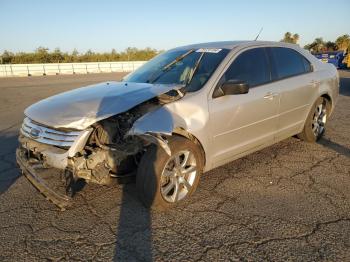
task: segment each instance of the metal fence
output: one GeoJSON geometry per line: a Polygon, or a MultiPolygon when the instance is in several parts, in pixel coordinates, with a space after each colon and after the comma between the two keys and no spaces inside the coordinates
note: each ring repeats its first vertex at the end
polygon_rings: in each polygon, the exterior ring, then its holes
{"type": "Polygon", "coordinates": [[[133,71],[145,63],[147,61],[129,61],[125,62],[99,62],[77,63],[61,63],[39,64],[8,64],[0,65],[0,77],[26,76],[49,75],[72,74],[81,74],[98,73],[121,72],[131,72],[133,71]]]}

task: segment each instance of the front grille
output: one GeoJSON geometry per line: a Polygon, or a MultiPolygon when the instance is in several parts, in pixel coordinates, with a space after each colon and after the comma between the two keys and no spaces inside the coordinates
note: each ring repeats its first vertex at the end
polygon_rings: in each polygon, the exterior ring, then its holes
{"type": "Polygon", "coordinates": [[[25,136],[34,140],[41,143],[46,144],[52,145],[60,147],[69,148],[73,144],[76,139],[81,133],[80,131],[69,131],[71,132],[60,131],[40,125],[34,122],[26,117],[23,122],[21,129],[21,133],[25,136]]]}

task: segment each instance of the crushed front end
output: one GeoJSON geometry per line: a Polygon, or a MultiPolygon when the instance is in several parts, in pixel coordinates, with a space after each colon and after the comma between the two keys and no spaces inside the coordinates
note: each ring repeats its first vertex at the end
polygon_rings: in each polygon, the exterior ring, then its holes
{"type": "Polygon", "coordinates": [[[34,186],[43,194],[59,207],[64,208],[70,204],[70,196],[66,194],[68,185],[67,183],[69,179],[68,174],[68,166],[69,159],[73,157],[83,149],[93,129],[89,129],[82,131],[70,131],[53,129],[37,123],[28,118],[25,118],[20,131],[19,140],[19,146],[16,152],[16,156],[17,162],[23,173],[34,186]]]}
{"type": "Polygon", "coordinates": [[[23,173],[34,186],[47,198],[62,209],[70,205],[75,192],[76,184],[81,181],[103,185],[108,185],[115,181],[124,182],[136,173],[138,162],[143,152],[144,148],[149,142],[137,136],[126,136],[135,120],[156,105],[149,103],[144,103],[129,111],[100,121],[83,131],[58,129],[48,127],[35,122],[29,118],[25,118],[20,131],[19,144],[16,154],[17,162],[23,173]]]}
{"type": "MultiPolygon", "coordinates": [[[[141,117],[158,110],[165,104],[173,102],[183,97],[182,91],[171,89],[171,86],[159,86],[147,85],[146,87],[140,86],[134,89],[130,87],[126,88],[124,84],[116,84],[116,92],[122,89],[130,92],[134,90],[141,93],[138,98],[137,93],[127,96],[123,94],[114,98],[129,109],[122,111],[121,107],[116,105],[114,100],[108,99],[99,101],[105,107],[104,113],[111,111],[116,113],[103,115],[94,103],[77,101],[77,105],[69,104],[70,111],[64,110],[63,98],[59,97],[54,97],[35,104],[25,111],[27,116],[24,120],[20,131],[19,144],[16,154],[17,162],[23,173],[36,188],[47,198],[62,209],[70,205],[73,196],[80,186],[81,182],[94,183],[101,185],[108,185],[116,181],[123,183],[130,180],[135,176],[139,161],[150,143],[155,143],[160,145],[169,153],[169,148],[160,134],[163,129],[162,124],[171,121],[171,117],[160,115],[158,120],[153,120],[146,128],[143,124],[141,129],[134,126],[141,117]],[[32,120],[31,116],[43,120],[47,125],[32,120]],[[157,89],[152,91],[146,91],[150,88],[157,89]],[[156,95],[155,91],[159,92],[167,91],[156,95]],[[72,129],[75,125],[80,128],[72,129]],[[90,123],[83,126],[86,122],[90,123]],[[167,122],[165,118],[169,118],[167,122]]],[[[113,87],[106,85],[102,88],[112,88],[109,92],[113,92],[113,87]]],[[[88,94],[93,97],[87,87],[88,94]]],[[[108,94],[113,97],[114,93],[108,94]]]]}

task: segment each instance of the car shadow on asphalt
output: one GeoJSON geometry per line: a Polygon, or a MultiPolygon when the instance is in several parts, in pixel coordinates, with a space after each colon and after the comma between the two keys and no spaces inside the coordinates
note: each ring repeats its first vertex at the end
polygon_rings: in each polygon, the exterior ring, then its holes
{"type": "MultiPolygon", "coordinates": [[[[131,183],[123,185],[122,196],[122,201],[120,211],[119,222],[117,226],[116,239],[116,243],[113,261],[128,261],[132,260],[153,261],[152,229],[151,228],[151,211],[143,206],[137,197],[137,192],[135,183],[131,183]]],[[[0,133],[0,195],[6,192],[16,181],[21,175],[20,171],[16,164],[15,153],[18,143],[18,132],[5,133],[0,133]]]]}
{"type": "Polygon", "coordinates": [[[21,174],[16,164],[15,156],[15,152],[17,145],[17,140],[18,136],[17,132],[0,132],[0,194],[6,192],[16,181],[21,174]]]}
{"type": "Polygon", "coordinates": [[[122,199],[122,203],[120,209],[119,223],[118,223],[116,235],[116,242],[113,261],[153,261],[153,248],[152,239],[151,216],[150,209],[143,207],[137,198],[137,192],[135,184],[128,184],[123,186],[122,199]]]}
{"type": "MultiPolygon", "coordinates": [[[[122,202],[120,210],[119,223],[117,227],[116,238],[116,243],[113,261],[128,261],[132,260],[149,261],[153,261],[152,227],[152,223],[151,209],[143,206],[140,200],[135,183],[132,183],[123,185],[122,202]]],[[[155,184],[157,179],[150,177],[147,182],[147,195],[153,202],[157,188],[155,184]]],[[[156,159],[156,151],[150,151],[155,153],[149,158],[152,163],[155,163],[156,159]]],[[[155,170],[149,173],[150,176],[155,175],[155,170]]]]}
{"type": "Polygon", "coordinates": [[[339,154],[347,157],[350,158],[350,148],[346,147],[328,139],[324,137],[317,142],[320,144],[338,153],[339,154]]]}

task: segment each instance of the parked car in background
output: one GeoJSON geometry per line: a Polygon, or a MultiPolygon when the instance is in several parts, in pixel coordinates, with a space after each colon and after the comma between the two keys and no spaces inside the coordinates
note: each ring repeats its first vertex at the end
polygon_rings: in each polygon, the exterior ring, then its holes
{"type": "Polygon", "coordinates": [[[347,55],[346,53],[343,61],[343,65],[344,63],[347,69],[348,67],[350,70],[350,53],[347,53],[347,55]]]}
{"type": "Polygon", "coordinates": [[[343,61],[345,57],[345,55],[343,51],[332,51],[334,52],[329,52],[315,53],[314,55],[321,61],[325,63],[329,63],[334,65],[337,69],[341,69],[346,68],[346,64],[343,61]]]}
{"type": "Polygon", "coordinates": [[[234,41],[197,44],[172,49],[159,55],[119,82],[108,82],[72,90],[43,100],[25,109],[25,117],[20,133],[17,161],[25,176],[48,198],[63,209],[70,204],[78,182],[82,180],[103,185],[109,184],[118,179],[136,174],[136,184],[140,199],[145,206],[157,209],[168,208],[189,197],[196,189],[202,173],[295,135],[307,142],[315,142],[324,134],[328,119],[335,107],[339,90],[339,76],[334,66],[322,63],[307,51],[296,45],[283,43],[251,41],[234,41]],[[58,182],[53,182],[48,172],[57,171],[58,182]],[[65,182],[62,187],[60,179],[65,182]]]}

